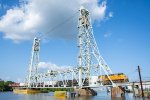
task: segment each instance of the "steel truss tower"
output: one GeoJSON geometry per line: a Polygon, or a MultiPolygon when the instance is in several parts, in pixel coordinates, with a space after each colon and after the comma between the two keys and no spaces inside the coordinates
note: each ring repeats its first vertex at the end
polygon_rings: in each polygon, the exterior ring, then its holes
{"type": "Polygon", "coordinates": [[[80,10],[80,14],[78,22],[79,33],[78,34],[78,42],[79,52],[78,61],[79,77],[79,87],[82,87],[85,83],[85,79],[86,81],[88,80],[89,82],[89,77],[92,76],[97,76],[101,75],[99,73],[101,70],[102,69],[109,79],[113,86],[114,84],[110,78],[108,74],[112,74],[112,72],[111,70],[106,63],[100,54],[94,37],[93,32],[91,20],[89,11],[83,7],[81,7],[80,10]]]}
{"type": "Polygon", "coordinates": [[[78,21],[78,26],[79,30],[78,37],[78,45],[79,51],[78,60],[78,64],[77,68],[70,68],[62,70],[48,70],[47,72],[43,73],[38,73],[39,56],[40,48],[40,39],[37,37],[34,38],[31,55],[29,67],[28,78],[27,82],[28,88],[35,88],[43,85],[46,86],[47,82],[52,82],[52,86],[54,86],[53,82],[57,81],[58,83],[58,88],[59,87],[62,85],[65,87],[68,86],[69,82],[69,80],[72,80],[71,84],[74,85],[73,79],[74,81],[75,79],[75,86],[78,86],[79,84],[79,88],[85,87],[88,86],[90,87],[90,77],[93,76],[97,76],[101,75],[102,70],[103,72],[109,79],[112,84],[112,86],[116,86],[111,79],[110,80],[109,74],[112,74],[112,72],[100,54],[98,49],[97,44],[94,37],[91,20],[89,11],[86,9],[82,7],[80,9],[80,15],[78,21]],[[61,85],[59,82],[61,81],[62,83],[61,85]]]}
{"type": "Polygon", "coordinates": [[[37,37],[35,37],[33,43],[31,54],[30,62],[29,65],[28,80],[28,88],[29,88],[34,85],[37,84],[38,78],[36,77],[38,73],[38,67],[39,59],[40,45],[40,39],[37,37]]]}

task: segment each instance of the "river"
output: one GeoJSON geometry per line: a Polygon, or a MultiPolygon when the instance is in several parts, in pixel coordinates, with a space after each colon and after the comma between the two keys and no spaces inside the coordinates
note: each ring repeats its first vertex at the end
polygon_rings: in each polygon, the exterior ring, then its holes
{"type": "MultiPolygon", "coordinates": [[[[54,98],[54,94],[53,92],[47,93],[31,94],[15,94],[12,92],[0,92],[0,100],[144,100],[141,98],[134,98],[132,93],[126,93],[126,95],[125,99],[115,98],[111,98],[109,93],[108,95],[106,92],[99,92],[97,96],[92,96],[94,97],[90,96],[83,96],[72,98],[68,97],[64,99],[56,98],[54,98]]],[[[150,100],[150,99],[143,99],[146,100],[150,100]]]]}

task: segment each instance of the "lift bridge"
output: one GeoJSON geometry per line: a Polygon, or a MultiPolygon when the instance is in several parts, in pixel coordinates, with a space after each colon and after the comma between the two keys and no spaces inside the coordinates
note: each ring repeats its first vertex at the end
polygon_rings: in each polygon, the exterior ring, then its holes
{"type": "Polygon", "coordinates": [[[40,45],[40,39],[39,37],[35,37],[33,42],[31,58],[30,60],[28,76],[27,81],[27,87],[30,88],[51,88],[76,87],[81,88],[86,87],[90,87],[94,86],[95,87],[92,82],[93,78],[100,84],[96,85],[96,87],[99,87],[101,85],[103,85],[101,81],[103,81],[97,76],[101,75],[102,71],[108,77],[110,81],[112,86],[116,86],[115,85],[109,76],[109,74],[112,74],[112,72],[102,57],[97,46],[97,44],[94,37],[91,20],[89,11],[83,7],[81,7],[79,11],[78,24],[78,31],[79,29],[78,38],[78,45],[79,51],[78,58],[78,62],[76,67],[68,68],[61,70],[48,70],[47,72],[43,73],[39,73],[38,70],[39,59],[40,45]],[[48,85],[44,82],[49,82],[49,84],[48,85]]]}

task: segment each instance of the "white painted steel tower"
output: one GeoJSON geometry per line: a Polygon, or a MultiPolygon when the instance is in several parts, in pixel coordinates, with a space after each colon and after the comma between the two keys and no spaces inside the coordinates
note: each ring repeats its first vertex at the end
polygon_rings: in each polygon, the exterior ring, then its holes
{"type": "Polygon", "coordinates": [[[78,42],[79,52],[78,61],[79,77],[79,87],[83,88],[82,87],[84,84],[85,86],[86,81],[89,85],[89,77],[92,76],[99,76],[102,68],[104,72],[107,75],[110,80],[113,86],[114,84],[108,75],[108,74],[112,74],[112,72],[111,70],[106,63],[100,54],[94,37],[93,32],[91,20],[89,11],[83,7],[81,7],[80,10],[80,15],[78,21],[78,26],[79,30],[78,37],[78,42]]]}
{"type": "Polygon", "coordinates": [[[40,45],[40,39],[37,37],[35,37],[33,43],[31,54],[31,56],[29,65],[28,80],[28,88],[29,88],[33,85],[37,83],[38,80],[36,76],[37,76],[38,72],[38,67],[39,59],[40,45]]]}

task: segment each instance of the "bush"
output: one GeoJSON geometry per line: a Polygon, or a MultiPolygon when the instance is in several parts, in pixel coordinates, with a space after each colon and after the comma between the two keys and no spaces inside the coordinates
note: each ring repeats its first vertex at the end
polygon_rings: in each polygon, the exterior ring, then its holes
{"type": "Polygon", "coordinates": [[[0,82],[0,91],[12,91],[12,87],[9,86],[9,84],[15,83],[11,81],[6,81],[6,82],[2,80],[0,82]]]}

